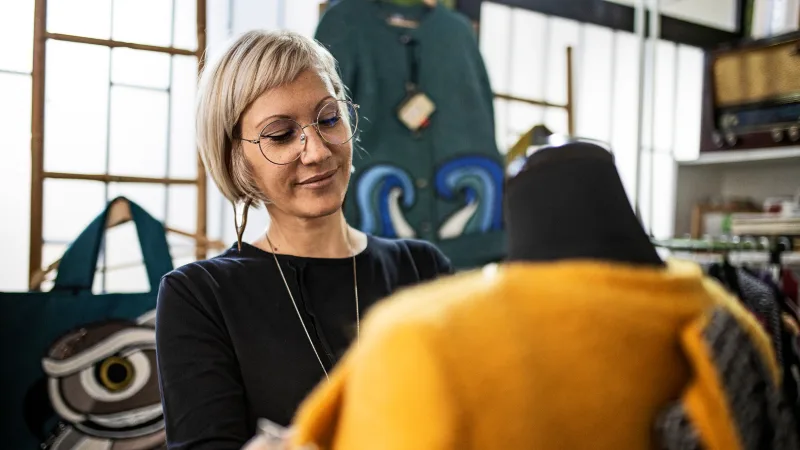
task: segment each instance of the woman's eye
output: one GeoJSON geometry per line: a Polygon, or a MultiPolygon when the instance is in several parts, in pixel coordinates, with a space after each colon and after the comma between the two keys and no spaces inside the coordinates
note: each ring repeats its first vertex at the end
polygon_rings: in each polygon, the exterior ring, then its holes
{"type": "Polygon", "coordinates": [[[319,125],[324,127],[328,127],[330,128],[336,126],[340,120],[340,117],[337,115],[328,118],[324,118],[319,121],[319,125]]]}
{"type": "Polygon", "coordinates": [[[285,130],[287,131],[269,133],[271,134],[263,136],[262,135],[262,139],[264,139],[271,143],[282,143],[287,142],[291,140],[294,134],[293,130],[285,130]]]}

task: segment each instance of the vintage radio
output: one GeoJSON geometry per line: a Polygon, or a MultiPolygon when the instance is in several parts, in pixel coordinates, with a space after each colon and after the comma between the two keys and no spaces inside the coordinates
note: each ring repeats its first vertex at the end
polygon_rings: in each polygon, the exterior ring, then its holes
{"type": "Polygon", "coordinates": [[[706,60],[705,88],[703,106],[703,129],[701,145],[701,151],[711,151],[775,147],[800,144],[800,33],[794,32],[787,35],[743,43],[739,46],[716,50],[709,53],[706,60]]]}

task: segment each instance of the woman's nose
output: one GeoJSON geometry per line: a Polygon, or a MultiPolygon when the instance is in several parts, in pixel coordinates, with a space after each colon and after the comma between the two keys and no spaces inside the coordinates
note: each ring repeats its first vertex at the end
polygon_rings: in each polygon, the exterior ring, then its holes
{"type": "Polygon", "coordinates": [[[301,162],[305,165],[310,165],[322,162],[331,157],[332,153],[328,145],[315,130],[310,128],[305,130],[301,136],[301,142],[304,146],[304,150],[301,154],[301,162]]]}

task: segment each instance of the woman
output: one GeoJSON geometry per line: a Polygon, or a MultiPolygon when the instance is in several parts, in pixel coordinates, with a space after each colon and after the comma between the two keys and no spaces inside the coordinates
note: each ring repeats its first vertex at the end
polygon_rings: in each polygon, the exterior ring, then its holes
{"type": "Polygon", "coordinates": [[[452,271],[449,261],[432,245],[418,241],[381,239],[363,234],[346,224],[341,208],[350,178],[354,134],[357,128],[357,107],[348,101],[332,55],[315,41],[292,33],[249,32],[236,41],[215,64],[207,67],[201,84],[197,114],[198,145],[207,170],[222,193],[234,204],[244,203],[242,226],[237,225],[238,244],[214,259],[189,264],[165,276],[160,287],[157,315],[158,364],[169,449],[239,448],[254,435],[259,417],[287,426],[301,400],[320,380],[324,380],[352,340],[359,338],[359,316],[375,302],[403,286],[418,283],[452,271]],[[271,218],[269,230],[252,244],[240,242],[249,206],[265,206],[271,218]]]}

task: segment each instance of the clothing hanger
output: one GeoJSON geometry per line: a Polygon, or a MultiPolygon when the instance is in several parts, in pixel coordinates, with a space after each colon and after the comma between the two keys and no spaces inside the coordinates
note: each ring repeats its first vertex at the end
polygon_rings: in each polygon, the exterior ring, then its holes
{"type": "MultiPolygon", "coordinates": [[[[386,19],[387,24],[393,27],[409,29],[414,29],[418,28],[420,23],[418,20],[410,19],[396,12],[389,15],[386,19]]],[[[437,0],[370,0],[374,3],[390,3],[398,6],[409,7],[420,5],[424,5],[431,9],[437,5],[437,0]]]]}
{"type": "MultiPolygon", "coordinates": [[[[106,230],[110,229],[128,222],[132,221],[132,217],[130,205],[127,199],[120,198],[112,204],[108,211],[106,218],[106,230]]],[[[199,244],[214,250],[222,250],[227,247],[221,240],[210,240],[204,237],[178,229],[167,226],[164,227],[166,231],[183,236],[193,238],[199,244]]],[[[45,280],[46,276],[56,270],[61,262],[60,258],[44,268],[37,270],[32,277],[30,282],[29,289],[33,290],[40,285],[45,280]]]]}

